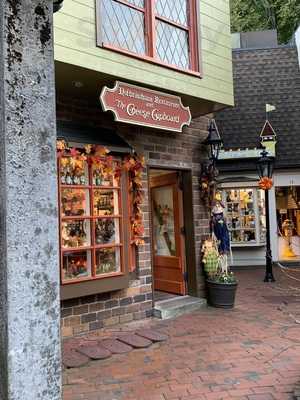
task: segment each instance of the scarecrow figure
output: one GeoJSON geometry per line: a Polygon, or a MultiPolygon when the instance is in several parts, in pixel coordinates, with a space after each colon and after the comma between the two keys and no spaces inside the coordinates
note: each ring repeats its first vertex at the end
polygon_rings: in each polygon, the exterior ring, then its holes
{"type": "Polygon", "coordinates": [[[218,241],[218,249],[220,257],[220,265],[222,272],[227,273],[228,271],[228,266],[227,255],[231,252],[229,232],[224,214],[225,207],[216,195],[215,205],[212,210],[212,217],[211,221],[212,225],[212,230],[218,241]]]}

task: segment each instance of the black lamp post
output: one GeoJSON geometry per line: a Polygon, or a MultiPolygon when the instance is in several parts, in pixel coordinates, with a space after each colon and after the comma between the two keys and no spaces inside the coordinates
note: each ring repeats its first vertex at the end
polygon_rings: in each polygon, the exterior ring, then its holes
{"type": "MultiPolygon", "coordinates": [[[[275,280],[273,274],[273,265],[271,249],[270,238],[270,229],[269,206],[269,189],[265,188],[265,201],[266,223],[266,268],[264,282],[274,282],[275,280]]],[[[274,163],[274,157],[269,156],[267,150],[266,152],[265,148],[261,154],[261,158],[258,160],[257,167],[258,172],[260,179],[265,178],[272,179],[274,163]]]]}
{"type": "Polygon", "coordinates": [[[63,0],[53,0],[53,11],[54,13],[58,11],[59,11],[63,4],[63,0]]]}

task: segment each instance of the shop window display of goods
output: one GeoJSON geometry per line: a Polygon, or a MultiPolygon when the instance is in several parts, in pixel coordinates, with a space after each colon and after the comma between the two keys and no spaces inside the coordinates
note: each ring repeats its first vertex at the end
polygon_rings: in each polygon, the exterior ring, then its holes
{"type": "Polygon", "coordinates": [[[141,178],[144,166],[144,161],[136,155],[127,156],[123,159],[111,156],[105,147],[88,145],[76,148],[71,148],[63,141],[57,141],[60,214],[61,273],[63,283],[70,283],[85,280],[99,279],[104,276],[119,274],[123,272],[124,229],[131,228],[129,233],[130,245],[138,245],[143,244],[143,231],[142,216],[140,206],[143,199],[141,178]],[[124,206],[129,208],[129,221],[124,221],[124,206]],[[127,193],[128,203],[123,204],[124,193],[127,193]]]}
{"type": "Polygon", "coordinates": [[[229,230],[230,240],[233,245],[261,245],[265,243],[266,239],[266,224],[265,209],[264,205],[265,201],[265,197],[264,191],[256,188],[236,188],[224,190],[222,197],[226,210],[225,210],[228,229],[229,230]]]}

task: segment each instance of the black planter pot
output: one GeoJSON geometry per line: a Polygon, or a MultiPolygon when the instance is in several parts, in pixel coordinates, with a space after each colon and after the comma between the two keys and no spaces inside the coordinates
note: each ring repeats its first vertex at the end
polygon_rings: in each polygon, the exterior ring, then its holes
{"type": "Polygon", "coordinates": [[[237,287],[237,283],[217,283],[206,279],[207,293],[207,301],[209,305],[216,307],[229,309],[234,307],[235,296],[237,287]]]}

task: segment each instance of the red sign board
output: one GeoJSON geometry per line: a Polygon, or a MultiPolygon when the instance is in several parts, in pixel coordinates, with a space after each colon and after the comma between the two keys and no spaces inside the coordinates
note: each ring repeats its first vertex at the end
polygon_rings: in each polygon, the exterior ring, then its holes
{"type": "Polygon", "coordinates": [[[189,125],[191,121],[191,116],[189,108],[183,106],[180,97],[132,85],[118,81],[116,81],[114,88],[103,87],[100,97],[101,104],[104,111],[112,111],[116,121],[166,130],[181,132],[184,125],[189,125]]]}

